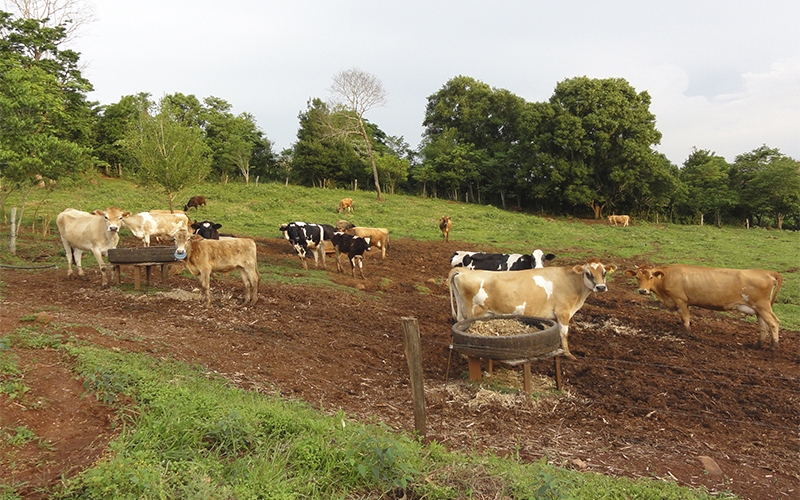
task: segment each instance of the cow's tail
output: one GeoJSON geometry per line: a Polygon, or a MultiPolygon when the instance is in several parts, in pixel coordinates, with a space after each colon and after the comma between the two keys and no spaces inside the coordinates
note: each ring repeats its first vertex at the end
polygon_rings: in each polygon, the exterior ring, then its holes
{"type": "Polygon", "coordinates": [[[453,268],[450,272],[448,278],[449,290],[450,294],[451,310],[451,314],[453,319],[457,322],[459,321],[460,302],[459,301],[460,296],[457,294],[455,282],[455,277],[459,274],[460,270],[459,268],[453,268]]]}
{"type": "Polygon", "coordinates": [[[771,306],[773,305],[776,299],[783,282],[783,279],[780,273],[774,271],[775,285],[774,283],[773,293],[771,299],[771,306]]]}

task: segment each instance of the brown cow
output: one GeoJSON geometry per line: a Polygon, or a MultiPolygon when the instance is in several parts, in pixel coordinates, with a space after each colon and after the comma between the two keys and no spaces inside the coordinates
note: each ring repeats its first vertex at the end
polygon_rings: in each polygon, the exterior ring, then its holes
{"type": "Polygon", "coordinates": [[[452,222],[450,216],[441,216],[439,223],[439,227],[442,233],[444,241],[447,242],[449,241],[449,233],[452,227],[452,222]]]}
{"type": "Polygon", "coordinates": [[[385,259],[389,235],[388,229],[384,228],[351,227],[345,231],[348,234],[365,238],[370,237],[370,246],[375,246],[381,249],[381,257],[383,261],[385,259]]]}
{"type": "Polygon", "coordinates": [[[751,315],[756,315],[761,329],[758,345],[762,347],[768,334],[772,335],[771,349],[777,349],[779,341],[779,320],[771,309],[782,284],[782,276],[777,272],[758,269],[743,270],[685,265],[670,265],[661,267],[644,266],[625,271],[625,276],[637,278],[639,294],[648,294],[651,290],[665,306],[672,310],[677,310],[682,320],[685,333],[691,336],[689,305],[711,310],[736,310],[751,315]]]}
{"type": "Polygon", "coordinates": [[[353,202],[352,198],[345,198],[340,201],[337,209],[337,213],[347,212],[354,213],[353,202]]]}
{"type": "Polygon", "coordinates": [[[183,210],[186,211],[191,207],[195,207],[196,211],[199,209],[199,206],[206,206],[206,200],[205,196],[198,195],[190,198],[187,204],[185,205],[183,210]]]}
{"type": "Polygon", "coordinates": [[[612,265],[605,267],[598,259],[592,259],[584,264],[571,267],[556,267],[511,271],[468,270],[462,267],[453,268],[449,274],[451,312],[456,321],[477,317],[505,314],[536,316],[556,320],[559,325],[564,355],[575,360],[568,348],[568,331],[570,318],[580,309],[591,292],[604,292],[608,289],[605,281],[606,273],[617,269],[612,265]]]}
{"type": "Polygon", "coordinates": [[[205,298],[204,305],[208,306],[211,302],[210,287],[210,280],[212,272],[226,273],[239,270],[245,287],[244,304],[256,305],[258,295],[258,286],[260,278],[257,267],[257,250],[255,242],[251,239],[245,238],[237,238],[222,240],[211,240],[192,233],[185,229],[181,229],[174,236],[176,248],[175,256],[184,262],[187,269],[194,275],[199,275],[205,298]]]}

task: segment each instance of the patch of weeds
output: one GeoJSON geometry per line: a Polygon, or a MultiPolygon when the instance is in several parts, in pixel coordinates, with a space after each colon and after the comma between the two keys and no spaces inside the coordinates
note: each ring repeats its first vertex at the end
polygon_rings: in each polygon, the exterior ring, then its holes
{"type": "Polygon", "coordinates": [[[360,476],[365,479],[369,478],[389,485],[391,489],[400,488],[405,490],[419,472],[414,469],[404,460],[402,447],[396,442],[388,437],[370,436],[363,429],[358,433],[361,439],[351,448],[346,452],[346,463],[356,468],[360,476]]]}
{"type": "Polygon", "coordinates": [[[63,343],[64,335],[59,333],[48,334],[42,333],[37,329],[32,327],[25,326],[16,329],[12,334],[7,337],[11,346],[22,348],[38,349],[51,348],[57,348],[63,343]]]}
{"type": "Polygon", "coordinates": [[[417,284],[418,285],[414,285],[414,287],[419,293],[424,294],[430,294],[431,290],[427,287],[426,286],[417,284]]]}
{"type": "Polygon", "coordinates": [[[379,286],[384,288],[389,287],[393,284],[393,280],[383,277],[380,281],[379,286]]]}
{"type": "Polygon", "coordinates": [[[19,322],[33,322],[37,320],[39,315],[35,314],[31,314],[29,315],[23,316],[19,318],[19,322]]]}
{"type": "Polygon", "coordinates": [[[99,367],[93,372],[86,376],[84,383],[85,392],[82,397],[88,395],[93,395],[100,401],[106,404],[112,404],[117,400],[117,396],[132,384],[132,378],[126,374],[119,374],[103,367],[99,367]]]}
{"type": "Polygon", "coordinates": [[[31,390],[28,386],[20,380],[14,380],[0,383],[0,393],[8,395],[9,400],[17,399],[21,399],[31,390]]]}
{"type": "Polygon", "coordinates": [[[535,495],[528,497],[529,500],[540,499],[547,499],[558,500],[570,498],[566,493],[561,491],[564,486],[568,486],[546,470],[541,470],[538,475],[538,483],[531,486],[537,489],[535,495]]]}
{"type": "Polygon", "coordinates": [[[20,447],[39,438],[32,430],[31,430],[24,426],[20,426],[12,430],[10,429],[2,429],[2,441],[9,446],[20,447]]]}

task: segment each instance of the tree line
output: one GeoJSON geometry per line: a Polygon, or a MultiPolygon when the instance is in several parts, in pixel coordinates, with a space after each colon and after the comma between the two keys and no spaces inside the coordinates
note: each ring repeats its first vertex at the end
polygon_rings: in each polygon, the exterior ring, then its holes
{"type": "Polygon", "coordinates": [[[423,123],[423,141],[413,150],[402,136],[389,136],[364,115],[386,101],[386,93],[378,79],[355,68],[335,75],[330,90],[335,99],[310,98],[298,116],[297,141],[279,154],[250,113],[234,114],[225,99],[175,93],[154,101],[147,93],[122,97],[118,102],[104,106],[86,99],[93,86],[80,74],[78,53],[60,48],[67,33],[65,24],[53,26],[0,11],[0,205],[15,190],[26,198],[34,186],[95,169],[107,175],[124,176],[163,190],[171,204],[176,195],[202,179],[219,182],[264,180],[327,188],[374,189],[380,200],[383,192],[439,197],[543,213],[599,216],[624,212],[643,218],[698,223],[725,223],[800,227],[800,163],[765,145],[736,157],[732,164],[709,150],[695,149],[679,168],[653,148],[661,141],[647,91],[638,92],[624,79],[571,78],[558,83],[548,102],[528,102],[505,89],[497,89],[467,76],[454,77],[428,98],[423,123]]]}

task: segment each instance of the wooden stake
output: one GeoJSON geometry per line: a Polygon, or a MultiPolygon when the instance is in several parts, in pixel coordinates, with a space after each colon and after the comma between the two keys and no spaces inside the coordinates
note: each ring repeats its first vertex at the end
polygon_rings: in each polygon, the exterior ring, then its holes
{"type": "Polygon", "coordinates": [[[426,434],[426,416],[424,390],[424,385],[422,371],[421,351],[419,325],[417,319],[412,317],[403,317],[401,318],[405,348],[405,353],[409,367],[415,422],[415,430],[423,439],[426,434]]]}

